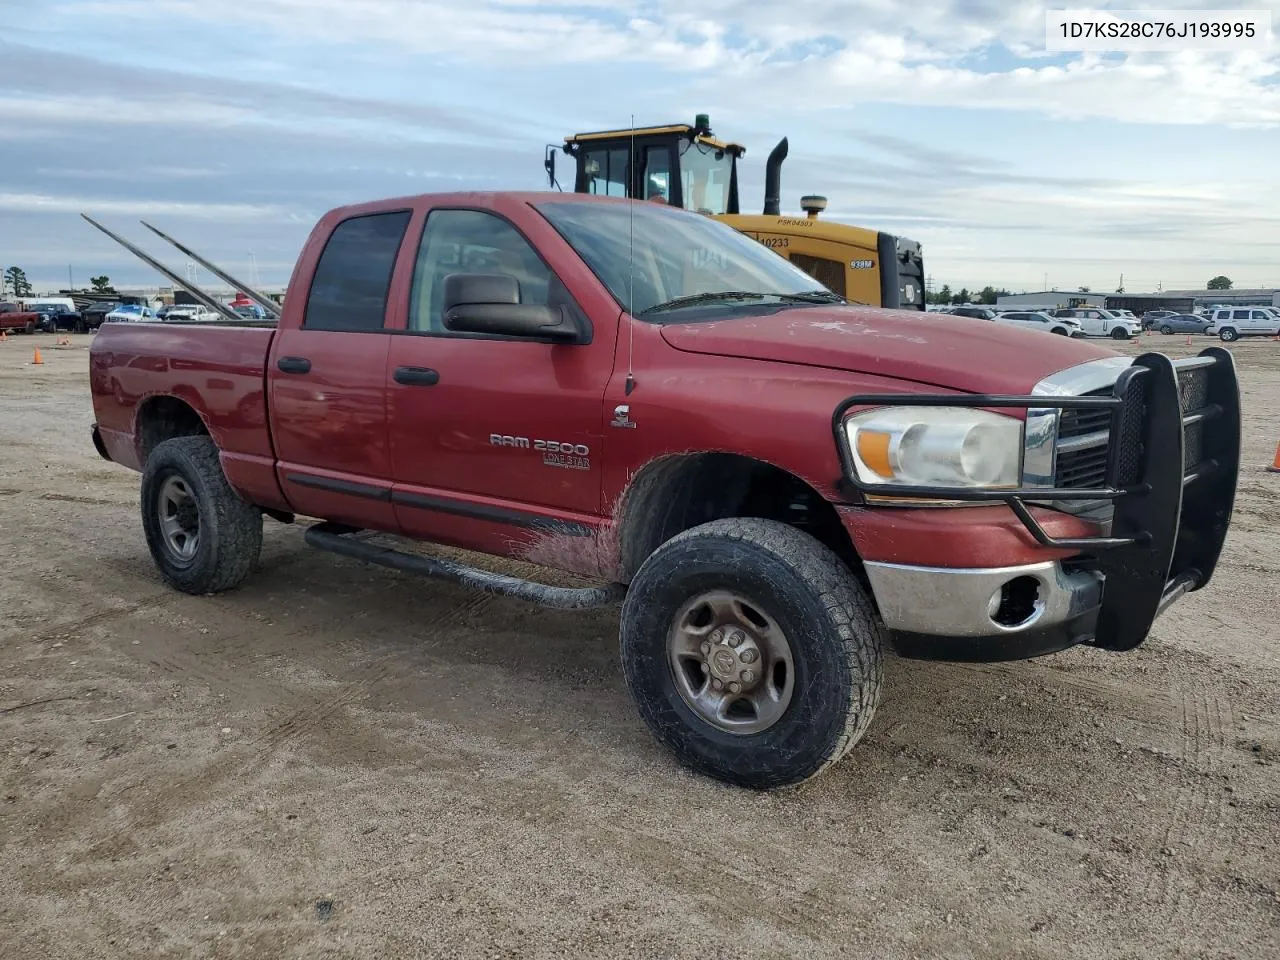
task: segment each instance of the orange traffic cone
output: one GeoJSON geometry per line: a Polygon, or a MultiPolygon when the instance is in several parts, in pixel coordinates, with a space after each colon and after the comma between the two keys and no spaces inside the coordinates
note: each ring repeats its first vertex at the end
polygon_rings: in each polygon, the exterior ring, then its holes
{"type": "Polygon", "coordinates": [[[34,355],[32,363],[34,365],[42,365],[43,362],[40,351],[37,347],[34,352],[34,355]]]}
{"type": "Polygon", "coordinates": [[[7,335],[7,331],[3,330],[0,330],[0,342],[7,342],[8,338],[7,335]]]}
{"type": "Polygon", "coordinates": [[[1266,468],[1268,471],[1273,472],[1280,473],[1280,443],[1278,443],[1273,465],[1266,468]]]}
{"type": "Polygon", "coordinates": [[[1191,336],[1187,336],[1185,341],[1186,345],[1192,345],[1192,340],[1191,336]]]}

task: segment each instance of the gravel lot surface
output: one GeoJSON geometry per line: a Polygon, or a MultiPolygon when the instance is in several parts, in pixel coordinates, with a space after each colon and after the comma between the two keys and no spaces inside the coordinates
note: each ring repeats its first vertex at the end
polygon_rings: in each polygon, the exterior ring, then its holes
{"type": "MultiPolygon", "coordinates": [[[[795,790],[757,795],[689,775],[658,748],[638,719],[618,670],[616,612],[561,613],[362,565],[305,547],[301,528],[267,522],[262,569],[239,591],[198,599],[165,588],[151,564],[137,515],[138,475],[98,459],[89,441],[88,336],[58,348],[50,335],[0,343],[0,956],[6,960],[121,957],[508,957],[1241,958],[1280,957],[1280,473],[1265,473],[1280,438],[1280,342],[1234,344],[1244,390],[1246,440],[1234,526],[1214,584],[1174,605],[1142,648],[1124,655],[1081,649],[1025,663],[962,666],[890,660],[885,699],[866,739],[825,777],[795,790]]],[[[1186,356],[1213,341],[1154,336],[1141,343],[1186,356]]]]}

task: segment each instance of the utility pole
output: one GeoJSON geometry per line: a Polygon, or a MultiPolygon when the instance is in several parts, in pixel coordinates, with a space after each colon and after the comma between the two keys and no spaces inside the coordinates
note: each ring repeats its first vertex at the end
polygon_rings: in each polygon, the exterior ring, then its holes
{"type": "Polygon", "coordinates": [[[1046,293],[1049,289],[1048,280],[1048,275],[1045,271],[1044,278],[1044,283],[1043,288],[1046,293]]]}

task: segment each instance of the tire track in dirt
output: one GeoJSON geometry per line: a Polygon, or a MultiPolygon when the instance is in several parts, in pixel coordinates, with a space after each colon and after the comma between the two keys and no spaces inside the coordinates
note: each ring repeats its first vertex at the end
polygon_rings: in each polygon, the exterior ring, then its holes
{"type": "MultiPolygon", "coordinates": [[[[290,689],[286,683],[246,676],[243,663],[234,658],[170,653],[159,658],[147,658],[149,662],[169,674],[201,681],[267,703],[290,702],[291,709],[280,719],[188,775],[168,780],[157,790],[150,791],[132,806],[116,834],[131,834],[160,825],[207,799],[212,785],[231,779],[250,783],[280,749],[341,718],[352,735],[365,734],[372,723],[345,714],[348,708],[368,698],[385,679],[402,675],[402,647],[392,646],[376,657],[363,656],[355,672],[349,666],[343,674],[358,676],[335,691],[309,694],[290,689]]],[[[421,625],[432,630],[446,628],[483,609],[493,597],[458,593],[450,606],[433,603],[433,616],[421,625]]],[[[298,623],[278,633],[275,639],[280,641],[314,632],[313,624],[298,623]]],[[[251,611],[224,605],[219,611],[235,619],[250,621],[254,628],[262,630],[251,611]]],[[[117,838],[108,838],[85,850],[85,859],[93,859],[114,849],[117,838]]],[[[335,730],[332,737],[343,735],[335,730]]]]}
{"type": "Polygon", "coordinates": [[[1221,773],[1228,762],[1230,748],[1224,731],[1234,718],[1231,700],[1216,679],[1206,677],[1204,671],[1188,671],[1174,676],[1180,730],[1176,764],[1177,785],[1167,805],[1169,820],[1160,834],[1159,867],[1149,873],[1143,900],[1155,906],[1156,929],[1171,930],[1194,928],[1204,913],[1206,886],[1182,864],[1203,864],[1217,859],[1222,847],[1222,811],[1219,805],[1221,773]]]}

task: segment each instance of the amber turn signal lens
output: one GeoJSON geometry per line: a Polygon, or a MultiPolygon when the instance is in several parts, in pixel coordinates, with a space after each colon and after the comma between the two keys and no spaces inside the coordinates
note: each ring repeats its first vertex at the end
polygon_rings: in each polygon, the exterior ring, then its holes
{"type": "Polygon", "coordinates": [[[890,478],[894,475],[890,461],[889,454],[891,435],[887,432],[860,430],[857,435],[857,452],[864,465],[882,477],[890,478]]]}

